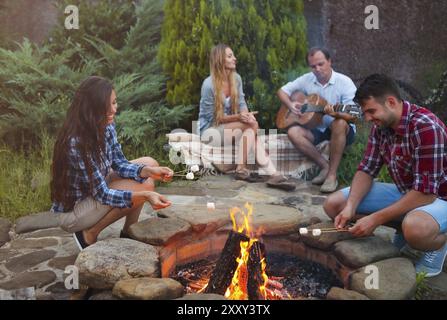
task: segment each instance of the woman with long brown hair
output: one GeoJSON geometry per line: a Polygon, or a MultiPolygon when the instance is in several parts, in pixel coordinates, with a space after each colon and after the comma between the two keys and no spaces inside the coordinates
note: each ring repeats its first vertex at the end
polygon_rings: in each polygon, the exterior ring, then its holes
{"type": "Polygon", "coordinates": [[[58,219],[62,229],[74,233],[74,237],[81,250],[96,241],[99,234],[104,228],[121,218],[126,217],[121,237],[128,237],[129,227],[137,221],[144,202],[148,201],[155,210],[167,207],[171,204],[166,198],[154,191],[154,180],[168,181],[172,179],[173,173],[171,169],[159,166],[156,160],[149,157],[140,158],[129,162],[123,154],[115,130],[114,117],[117,111],[116,94],[110,80],[92,75],[81,83],[68,110],[66,119],[58,135],[54,148],[52,167],[51,196],[53,202],[52,209],[58,219]]]}
{"type": "Polygon", "coordinates": [[[262,167],[269,177],[267,181],[267,186],[290,190],[295,190],[295,185],[277,171],[259,139],[257,137],[258,123],[253,113],[249,112],[244,96],[241,77],[236,71],[236,64],[237,60],[231,48],[224,44],[219,44],[212,48],[210,55],[210,76],[202,83],[199,117],[199,131],[203,142],[219,146],[233,144],[233,138],[238,147],[238,151],[236,159],[236,179],[250,182],[259,181],[247,168],[249,153],[254,152],[256,162],[262,167]]]}

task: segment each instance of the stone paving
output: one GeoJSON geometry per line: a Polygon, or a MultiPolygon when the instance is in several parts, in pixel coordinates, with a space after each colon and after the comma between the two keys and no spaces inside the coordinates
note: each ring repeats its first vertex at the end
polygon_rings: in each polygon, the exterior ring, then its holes
{"type": "MultiPolygon", "coordinates": [[[[390,244],[394,231],[386,227],[379,227],[372,238],[354,239],[348,234],[325,234],[318,238],[301,236],[297,232],[300,226],[326,227],[331,225],[322,208],[325,196],[319,193],[318,187],[302,181],[297,181],[297,191],[289,192],[268,188],[262,183],[249,184],[241,181],[236,181],[230,176],[209,176],[196,181],[182,180],[160,186],[157,190],[168,197],[173,203],[173,207],[154,213],[148,204],[144,206],[139,223],[132,226],[131,233],[132,239],[120,239],[119,234],[124,221],[118,221],[102,232],[97,243],[80,253],[71,235],[58,228],[54,217],[48,212],[28,216],[18,219],[14,225],[0,217],[0,299],[81,299],[86,297],[86,285],[90,288],[90,300],[117,299],[223,299],[215,295],[184,295],[177,282],[169,278],[159,278],[163,273],[160,264],[165,248],[175,248],[180,243],[203,240],[215,234],[224,234],[232,228],[228,209],[235,206],[243,207],[247,201],[254,205],[253,225],[255,229],[262,227],[264,237],[279,249],[294,252],[305,252],[310,257],[323,260],[344,272],[345,288],[334,288],[329,292],[328,299],[342,300],[373,299],[413,299],[416,287],[416,277],[411,254],[402,255],[390,244]],[[380,271],[380,289],[365,289],[366,266],[373,263],[380,271]],[[80,272],[81,288],[77,290],[67,290],[64,281],[71,273],[64,273],[66,268],[75,265],[80,272]],[[217,209],[211,212],[206,209],[206,202],[214,202],[217,209]]],[[[447,299],[447,274],[443,273],[437,277],[429,279],[426,284],[429,289],[424,292],[423,299],[447,299]]]]}

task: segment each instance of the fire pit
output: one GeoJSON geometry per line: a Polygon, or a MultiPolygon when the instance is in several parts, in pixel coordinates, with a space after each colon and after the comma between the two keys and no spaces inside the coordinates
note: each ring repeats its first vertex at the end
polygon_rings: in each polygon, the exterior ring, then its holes
{"type": "Polygon", "coordinates": [[[244,210],[240,208],[231,208],[230,214],[233,227],[226,239],[223,247],[218,257],[208,257],[197,261],[193,260],[183,265],[177,265],[175,270],[171,270],[169,276],[184,284],[188,293],[215,293],[223,295],[228,299],[241,300],[269,300],[315,298],[324,298],[331,287],[336,286],[343,287],[342,283],[331,270],[313,262],[300,259],[293,255],[272,251],[266,252],[265,243],[261,240],[264,228],[253,229],[251,222],[253,207],[247,203],[244,210]]]}
{"type": "MultiPolygon", "coordinates": [[[[344,287],[332,271],[317,263],[301,259],[295,256],[282,254],[267,254],[267,264],[266,273],[269,279],[268,286],[274,293],[270,298],[281,299],[291,299],[295,300],[308,299],[325,299],[327,294],[332,287],[344,287]]],[[[177,267],[175,271],[171,277],[181,283],[186,289],[186,293],[200,293],[204,292],[218,260],[217,256],[216,258],[202,260],[177,267]]]]}

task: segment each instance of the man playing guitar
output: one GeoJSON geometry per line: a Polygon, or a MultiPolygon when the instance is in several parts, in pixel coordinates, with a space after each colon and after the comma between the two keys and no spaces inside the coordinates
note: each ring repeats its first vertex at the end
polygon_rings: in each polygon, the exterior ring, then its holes
{"type": "MultiPolygon", "coordinates": [[[[318,165],[321,169],[319,175],[312,180],[313,184],[321,185],[321,192],[330,193],[336,190],[338,186],[337,172],[345,147],[353,143],[355,134],[355,125],[341,118],[333,118],[337,114],[332,111],[330,106],[327,106],[320,122],[314,129],[297,124],[288,128],[288,136],[295,147],[318,165]],[[315,146],[325,140],[330,140],[330,157],[329,162],[321,155],[315,146]]],[[[311,48],[307,54],[307,62],[312,71],[283,86],[277,93],[280,100],[290,111],[300,118],[301,114],[300,110],[305,96],[316,94],[323,98],[330,104],[354,104],[353,99],[356,92],[356,87],[350,78],[333,70],[330,54],[325,48],[311,48]]]]}

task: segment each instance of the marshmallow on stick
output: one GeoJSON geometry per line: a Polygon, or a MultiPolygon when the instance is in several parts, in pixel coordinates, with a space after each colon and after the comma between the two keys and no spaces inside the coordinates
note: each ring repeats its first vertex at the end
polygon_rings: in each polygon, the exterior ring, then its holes
{"type": "Polygon", "coordinates": [[[215,203],[212,202],[208,202],[207,205],[207,209],[210,210],[215,210],[215,203]]]}
{"type": "Polygon", "coordinates": [[[320,229],[313,229],[312,231],[312,235],[316,237],[316,236],[320,236],[322,232],[322,230],[320,229]]]}
{"type": "Polygon", "coordinates": [[[304,235],[308,234],[308,229],[306,228],[300,228],[299,231],[300,234],[304,235]]]}

